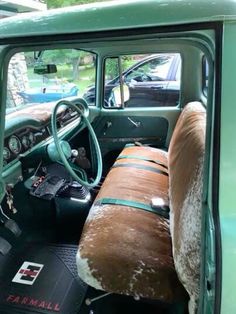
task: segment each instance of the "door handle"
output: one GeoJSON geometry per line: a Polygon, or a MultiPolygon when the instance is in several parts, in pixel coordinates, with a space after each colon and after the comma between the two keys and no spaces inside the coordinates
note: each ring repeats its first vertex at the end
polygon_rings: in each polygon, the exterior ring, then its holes
{"type": "Polygon", "coordinates": [[[135,127],[139,128],[141,126],[141,122],[137,121],[139,122],[137,122],[133,120],[132,120],[129,116],[128,119],[135,127]]]}
{"type": "Polygon", "coordinates": [[[106,135],[107,130],[112,126],[112,122],[111,121],[107,121],[104,126],[103,129],[103,135],[106,135]]]}

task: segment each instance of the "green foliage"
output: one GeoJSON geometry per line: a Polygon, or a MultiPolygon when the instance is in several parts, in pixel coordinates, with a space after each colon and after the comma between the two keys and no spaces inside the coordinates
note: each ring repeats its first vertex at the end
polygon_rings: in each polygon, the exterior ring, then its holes
{"type": "Polygon", "coordinates": [[[53,63],[57,64],[64,63],[71,63],[71,60],[76,58],[76,59],[80,58],[84,56],[86,52],[78,50],[72,49],[58,49],[56,50],[48,50],[43,53],[42,59],[44,63],[53,63]]]}
{"type": "Polygon", "coordinates": [[[128,69],[129,67],[135,63],[136,63],[136,60],[134,60],[134,56],[132,55],[126,55],[122,56],[122,71],[124,71],[128,69]]]}
{"type": "Polygon", "coordinates": [[[33,52],[25,52],[25,56],[26,62],[28,69],[28,76],[30,80],[30,88],[38,87],[50,81],[55,81],[59,84],[63,84],[66,82],[70,82],[75,84],[78,86],[81,93],[85,91],[85,90],[89,85],[93,85],[95,81],[95,68],[93,55],[90,53],[85,51],[74,49],[55,49],[53,50],[45,50],[42,54],[39,60],[35,60],[33,52]],[[56,64],[58,70],[56,74],[51,74],[39,75],[34,73],[33,68],[36,63],[51,64],[56,64]]]}
{"type": "Polygon", "coordinates": [[[114,78],[119,75],[118,58],[110,58],[106,59],[106,68],[105,66],[106,71],[105,76],[106,74],[106,79],[110,80],[114,78]]]}
{"type": "MultiPolygon", "coordinates": [[[[118,57],[113,57],[115,58],[107,58],[106,61],[106,79],[112,79],[118,76],[119,76],[119,70],[118,61],[118,57]]],[[[135,60],[133,55],[125,55],[121,57],[121,62],[122,72],[123,72],[129,68],[129,67],[135,63],[136,63],[136,60],[135,60]]]]}
{"type": "Polygon", "coordinates": [[[52,8],[59,8],[69,6],[83,4],[98,2],[102,2],[98,0],[47,0],[47,5],[49,9],[52,8]]]}

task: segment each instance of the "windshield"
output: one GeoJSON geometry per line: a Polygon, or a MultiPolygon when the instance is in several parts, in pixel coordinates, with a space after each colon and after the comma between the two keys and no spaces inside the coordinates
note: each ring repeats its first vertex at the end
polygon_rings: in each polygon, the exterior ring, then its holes
{"type": "Polygon", "coordinates": [[[96,55],[87,51],[71,49],[58,49],[56,50],[48,50],[41,52],[37,52],[33,51],[17,53],[11,58],[8,69],[7,100],[7,114],[32,105],[54,103],[60,99],[75,96],[82,97],[88,87],[95,84],[95,75],[96,55]]]}

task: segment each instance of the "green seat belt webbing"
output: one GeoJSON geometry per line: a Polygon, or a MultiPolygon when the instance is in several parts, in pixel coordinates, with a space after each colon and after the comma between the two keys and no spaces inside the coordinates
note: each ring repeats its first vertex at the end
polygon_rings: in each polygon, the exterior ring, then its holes
{"type": "Polygon", "coordinates": [[[134,155],[121,155],[117,157],[117,160],[122,159],[137,159],[150,162],[154,163],[163,167],[167,169],[169,168],[163,163],[157,160],[151,159],[145,157],[134,155]]]}
{"type": "Polygon", "coordinates": [[[111,198],[103,198],[96,201],[95,205],[101,205],[99,204],[107,205],[105,204],[119,205],[132,207],[154,213],[163,217],[167,219],[169,219],[169,207],[167,206],[155,206],[155,208],[154,208],[150,205],[139,202],[134,201],[130,200],[117,199],[111,198]]]}
{"type": "Polygon", "coordinates": [[[163,171],[159,169],[153,167],[140,164],[130,163],[117,163],[112,166],[112,168],[125,167],[129,167],[139,169],[145,170],[161,174],[167,176],[168,176],[168,173],[165,171],[163,171]]]}

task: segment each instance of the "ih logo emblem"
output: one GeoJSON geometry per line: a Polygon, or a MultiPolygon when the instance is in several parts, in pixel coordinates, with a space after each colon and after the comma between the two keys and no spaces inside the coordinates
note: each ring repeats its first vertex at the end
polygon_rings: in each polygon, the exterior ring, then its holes
{"type": "Polygon", "coordinates": [[[13,279],[12,278],[12,282],[28,285],[33,285],[39,274],[44,266],[45,265],[34,263],[28,262],[24,262],[13,279]]]}

